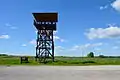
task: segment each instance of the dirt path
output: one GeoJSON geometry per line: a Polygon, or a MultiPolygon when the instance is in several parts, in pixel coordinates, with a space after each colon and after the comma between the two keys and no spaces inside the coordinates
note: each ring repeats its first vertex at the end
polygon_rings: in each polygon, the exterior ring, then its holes
{"type": "Polygon", "coordinates": [[[120,66],[114,66],[110,65],[112,66],[9,66],[11,67],[4,66],[0,66],[0,80],[120,80],[120,66]]]}

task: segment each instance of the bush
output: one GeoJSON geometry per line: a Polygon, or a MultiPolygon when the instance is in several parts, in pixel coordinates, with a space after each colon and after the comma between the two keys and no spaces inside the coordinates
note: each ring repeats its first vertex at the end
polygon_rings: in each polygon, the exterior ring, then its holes
{"type": "Polygon", "coordinates": [[[97,57],[104,58],[106,57],[104,55],[100,55],[97,57]]]}
{"type": "Polygon", "coordinates": [[[87,54],[87,57],[93,58],[94,57],[94,53],[93,52],[89,52],[91,53],[87,54]]]}

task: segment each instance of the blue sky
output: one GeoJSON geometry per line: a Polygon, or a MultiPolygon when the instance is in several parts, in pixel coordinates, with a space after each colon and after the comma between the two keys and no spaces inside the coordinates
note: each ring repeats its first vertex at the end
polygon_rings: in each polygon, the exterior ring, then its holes
{"type": "Polygon", "coordinates": [[[89,52],[91,51],[95,52],[95,55],[103,54],[104,55],[120,55],[120,0],[89,0],[91,1],[85,0],[1,0],[0,3],[0,53],[14,54],[19,55],[35,55],[35,43],[36,35],[35,31],[36,31],[35,27],[33,25],[33,20],[32,13],[35,12],[58,12],[59,14],[59,21],[57,25],[57,30],[54,34],[55,44],[55,53],[56,55],[75,56],[81,56],[85,55],[89,52]]]}

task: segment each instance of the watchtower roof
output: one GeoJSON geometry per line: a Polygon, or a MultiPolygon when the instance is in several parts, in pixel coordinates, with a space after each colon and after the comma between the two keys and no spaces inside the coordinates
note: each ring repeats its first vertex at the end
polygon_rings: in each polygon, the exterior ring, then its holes
{"type": "Polygon", "coordinates": [[[40,22],[58,22],[58,13],[32,13],[34,17],[35,21],[40,22]]]}

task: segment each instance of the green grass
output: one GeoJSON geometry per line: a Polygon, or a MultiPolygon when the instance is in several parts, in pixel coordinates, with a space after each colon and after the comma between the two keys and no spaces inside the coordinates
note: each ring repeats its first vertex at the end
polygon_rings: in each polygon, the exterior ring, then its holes
{"type": "Polygon", "coordinates": [[[85,58],[75,57],[55,57],[55,62],[50,61],[45,64],[36,62],[34,58],[33,57],[29,57],[29,63],[26,63],[20,64],[20,57],[10,56],[0,56],[0,65],[65,65],[63,66],[74,65],[79,66],[79,65],[83,66],[81,65],[120,65],[120,58],[89,58],[85,57],[87,58],[83,57],[85,58]]]}

